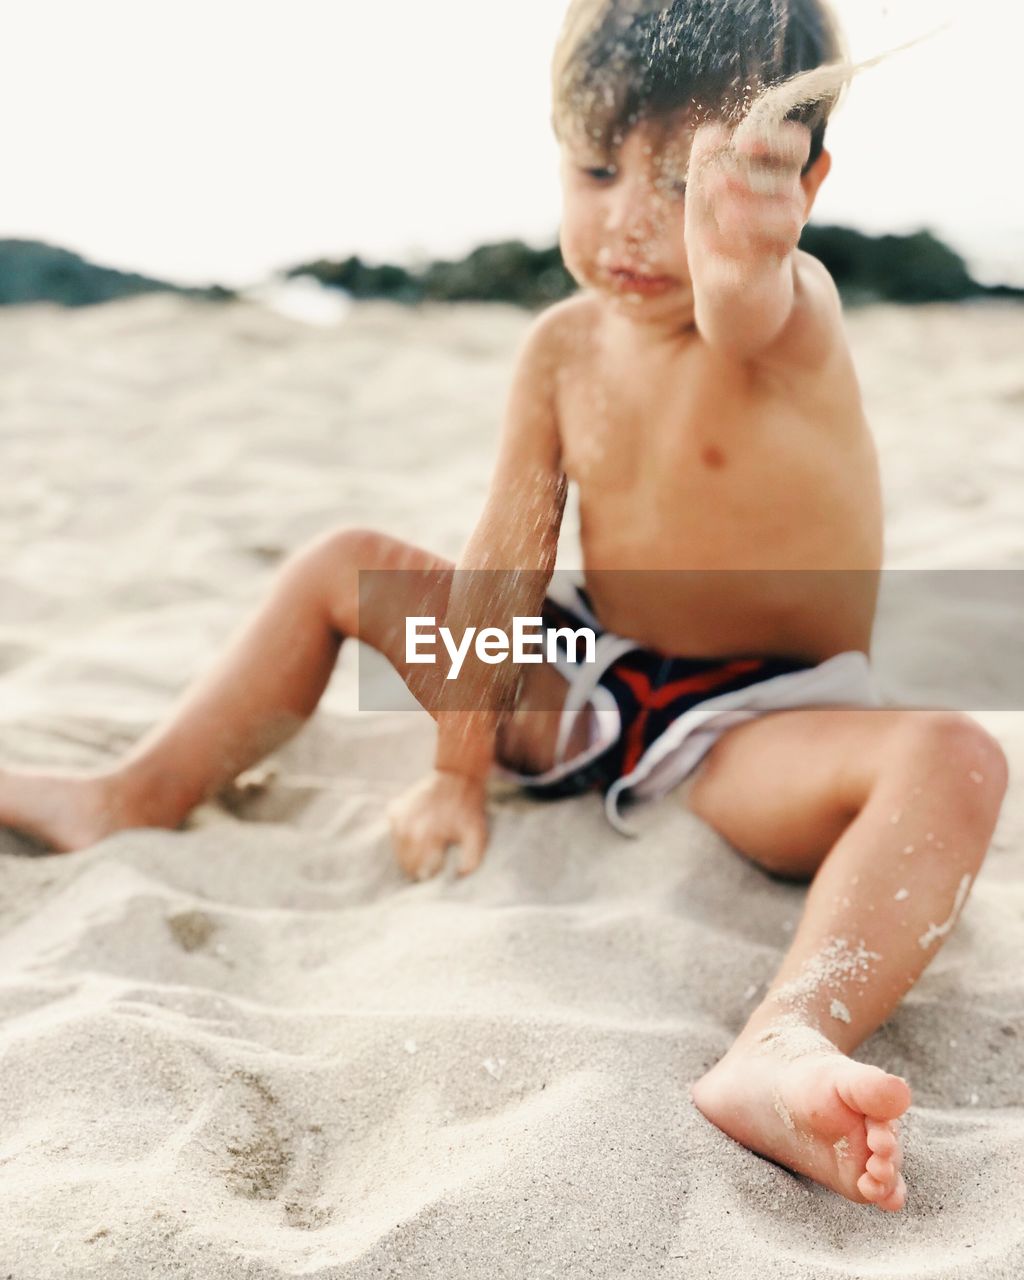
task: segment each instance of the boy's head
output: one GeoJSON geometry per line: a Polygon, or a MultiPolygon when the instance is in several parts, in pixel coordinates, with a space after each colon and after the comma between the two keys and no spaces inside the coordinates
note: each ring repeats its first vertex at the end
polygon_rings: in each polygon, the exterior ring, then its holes
{"type": "MultiPolygon", "coordinates": [[[[697,122],[714,117],[735,118],[760,90],[844,56],[840,34],[825,0],[571,0],[553,62],[553,127],[560,142],[583,136],[589,146],[609,155],[631,129],[643,121],[664,119],[685,109],[697,122]]],[[[836,99],[826,100],[792,114],[812,129],[809,169],[822,152],[826,123],[836,99]]]]}
{"type": "MultiPolygon", "coordinates": [[[[563,216],[560,236],[564,262],[577,282],[611,296],[632,315],[648,318],[693,310],[689,265],[681,231],[689,152],[694,130],[707,120],[737,121],[761,90],[844,56],[838,31],[823,0],[572,0],[555,55],[553,124],[562,149],[563,216]]],[[[791,118],[807,125],[812,135],[810,155],[801,178],[808,213],[831,162],[822,142],[834,98],[794,112],[791,118]]]]}

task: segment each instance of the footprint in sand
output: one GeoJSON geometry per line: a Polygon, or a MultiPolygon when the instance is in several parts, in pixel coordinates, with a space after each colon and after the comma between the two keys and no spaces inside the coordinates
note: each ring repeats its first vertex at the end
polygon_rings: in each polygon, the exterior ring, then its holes
{"type": "Polygon", "coordinates": [[[190,953],[204,949],[217,929],[215,921],[199,910],[188,910],[167,917],[167,926],[175,943],[184,951],[190,953]]]}
{"type": "Polygon", "coordinates": [[[287,1181],[292,1163],[292,1144],[283,1119],[278,1099],[263,1080],[249,1071],[237,1070],[230,1075],[231,1088],[227,1100],[230,1110],[225,1116],[223,1149],[228,1159],[222,1170],[227,1185],[232,1192],[247,1199],[276,1199],[287,1181]]]}

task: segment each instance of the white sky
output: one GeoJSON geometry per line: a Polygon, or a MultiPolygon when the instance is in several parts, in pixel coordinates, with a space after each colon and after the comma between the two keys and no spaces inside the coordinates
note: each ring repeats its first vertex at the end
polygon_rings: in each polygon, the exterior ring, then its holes
{"type": "MultiPolygon", "coordinates": [[[[46,239],[110,264],[189,282],[250,283],[274,269],[319,256],[405,259],[460,253],[486,240],[514,237],[550,244],[559,223],[556,154],[548,123],[548,66],[565,0],[178,0],[172,5],[130,0],[33,0],[6,9],[0,110],[6,123],[0,234],[46,239]]],[[[954,28],[858,79],[829,130],[836,165],[820,197],[816,218],[882,231],[932,226],[967,252],[976,266],[1024,280],[1024,187],[1019,178],[1019,69],[1024,43],[1024,10],[1005,0],[835,0],[854,58],[865,58],[952,19],[954,28]]]]}

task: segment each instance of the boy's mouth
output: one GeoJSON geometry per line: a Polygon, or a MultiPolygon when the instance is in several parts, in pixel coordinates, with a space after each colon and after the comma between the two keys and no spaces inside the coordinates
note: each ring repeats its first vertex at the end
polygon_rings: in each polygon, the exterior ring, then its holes
{"type": "Polygon", "coordinates": [[[618,291],[625,293],[633,293],[648,296],[660,294],[672,287],[675,282],[671,276],[642,274],[621,268],[613,268],[608,272],[611,280],[618,291]]]}

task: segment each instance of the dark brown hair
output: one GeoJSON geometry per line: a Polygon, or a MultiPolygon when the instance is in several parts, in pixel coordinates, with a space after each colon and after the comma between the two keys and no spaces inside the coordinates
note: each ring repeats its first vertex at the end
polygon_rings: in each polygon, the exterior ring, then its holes
{"type": "MultiPolygon", "coordinates": [[[[690,108],[698,120],[714,117],[737,118],[760,90],[845,56],[839,29],[824,0],[651,0],[572,0],[554,57],[552,126],[560,139],[577,130],[601,153],[610,153],[635,124],[690,108]]],[[[794,111],[790,117],[808,125],[813,133],[808,168],[822,152],[827,120],[838,98],[834,96],[794,111]]]]}

